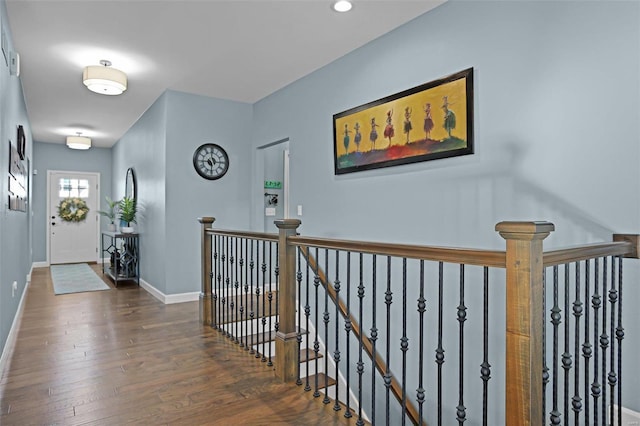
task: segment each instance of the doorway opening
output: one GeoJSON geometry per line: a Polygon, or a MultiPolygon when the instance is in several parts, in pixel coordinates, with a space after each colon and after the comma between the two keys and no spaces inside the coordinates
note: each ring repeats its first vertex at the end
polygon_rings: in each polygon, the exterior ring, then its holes
{"type": "Polygon", "coordinates": [[[258,161],[259,171],[258,176],[263,176],[260,183],[261,187],[259,195],[263,200],[257,203],[261,210],[260,215],[263,219],[263,232],[277,232],[277,228],[274,224],[274,220],[288,218],[290,213],[289,208],[289,138],[271,143],[258,148],[258,161]]]}

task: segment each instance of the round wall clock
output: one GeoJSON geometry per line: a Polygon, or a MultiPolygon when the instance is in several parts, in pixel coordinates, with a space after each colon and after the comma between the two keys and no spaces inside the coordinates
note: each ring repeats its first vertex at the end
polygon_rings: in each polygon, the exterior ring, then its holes
{"type": "Polygon", "coordinates": [[[225,150],[217,144],[206,143],[196,149],[193,156],[193,164],[198,174],[205,179],[214,180],[218,179],[224,176],[228,170],[229,166],[229,158],[225,150]]]}

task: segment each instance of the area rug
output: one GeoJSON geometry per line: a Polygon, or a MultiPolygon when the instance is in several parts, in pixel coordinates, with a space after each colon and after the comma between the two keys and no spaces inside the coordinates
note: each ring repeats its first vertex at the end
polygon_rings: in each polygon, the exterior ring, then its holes
{"type": "Polygon", "coordinates": [[[102,281],[98,275],[93,271],[89,265],[85,263],[79,264],[52,265],[50,268],[55,295],[93,291],[108,290],[109,286],[102,281]]]}

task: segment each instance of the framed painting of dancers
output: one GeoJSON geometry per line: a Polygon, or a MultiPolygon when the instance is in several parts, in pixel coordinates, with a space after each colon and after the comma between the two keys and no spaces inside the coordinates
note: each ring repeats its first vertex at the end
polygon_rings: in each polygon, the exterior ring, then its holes
{"type": "Polygon", "coordinates": [[[473,154],[473,67],[454,74],[348,110],[333,116],[334,134],[334,162],[336,175],[359,171],[464,155],[473,154]]]}

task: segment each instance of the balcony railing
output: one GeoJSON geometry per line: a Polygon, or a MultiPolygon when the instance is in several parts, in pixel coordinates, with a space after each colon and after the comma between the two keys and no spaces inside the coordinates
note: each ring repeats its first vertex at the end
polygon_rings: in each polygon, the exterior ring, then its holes
{"type": "Polygon", "coordinates": [[[622,320],[623,257],[638,257],[638,236],[617,234],[614,242],[543,252],[543,240],[555,229],[551,223],[502,222],[495,228],[506,241],[506,251],[447,248],[315,238],[296,235],[299,220],[278,220],[279,235],[213,229],[213,218],[202,218],[202,267],[201,320],[219,330],[254,356],[274,368],[281,380],[296,383],[358,424],[370,423],[401,424],[515,424],[519,425],[613,423],[613,411],[608,408],[621,403],[623,325],[622,320]]]}

